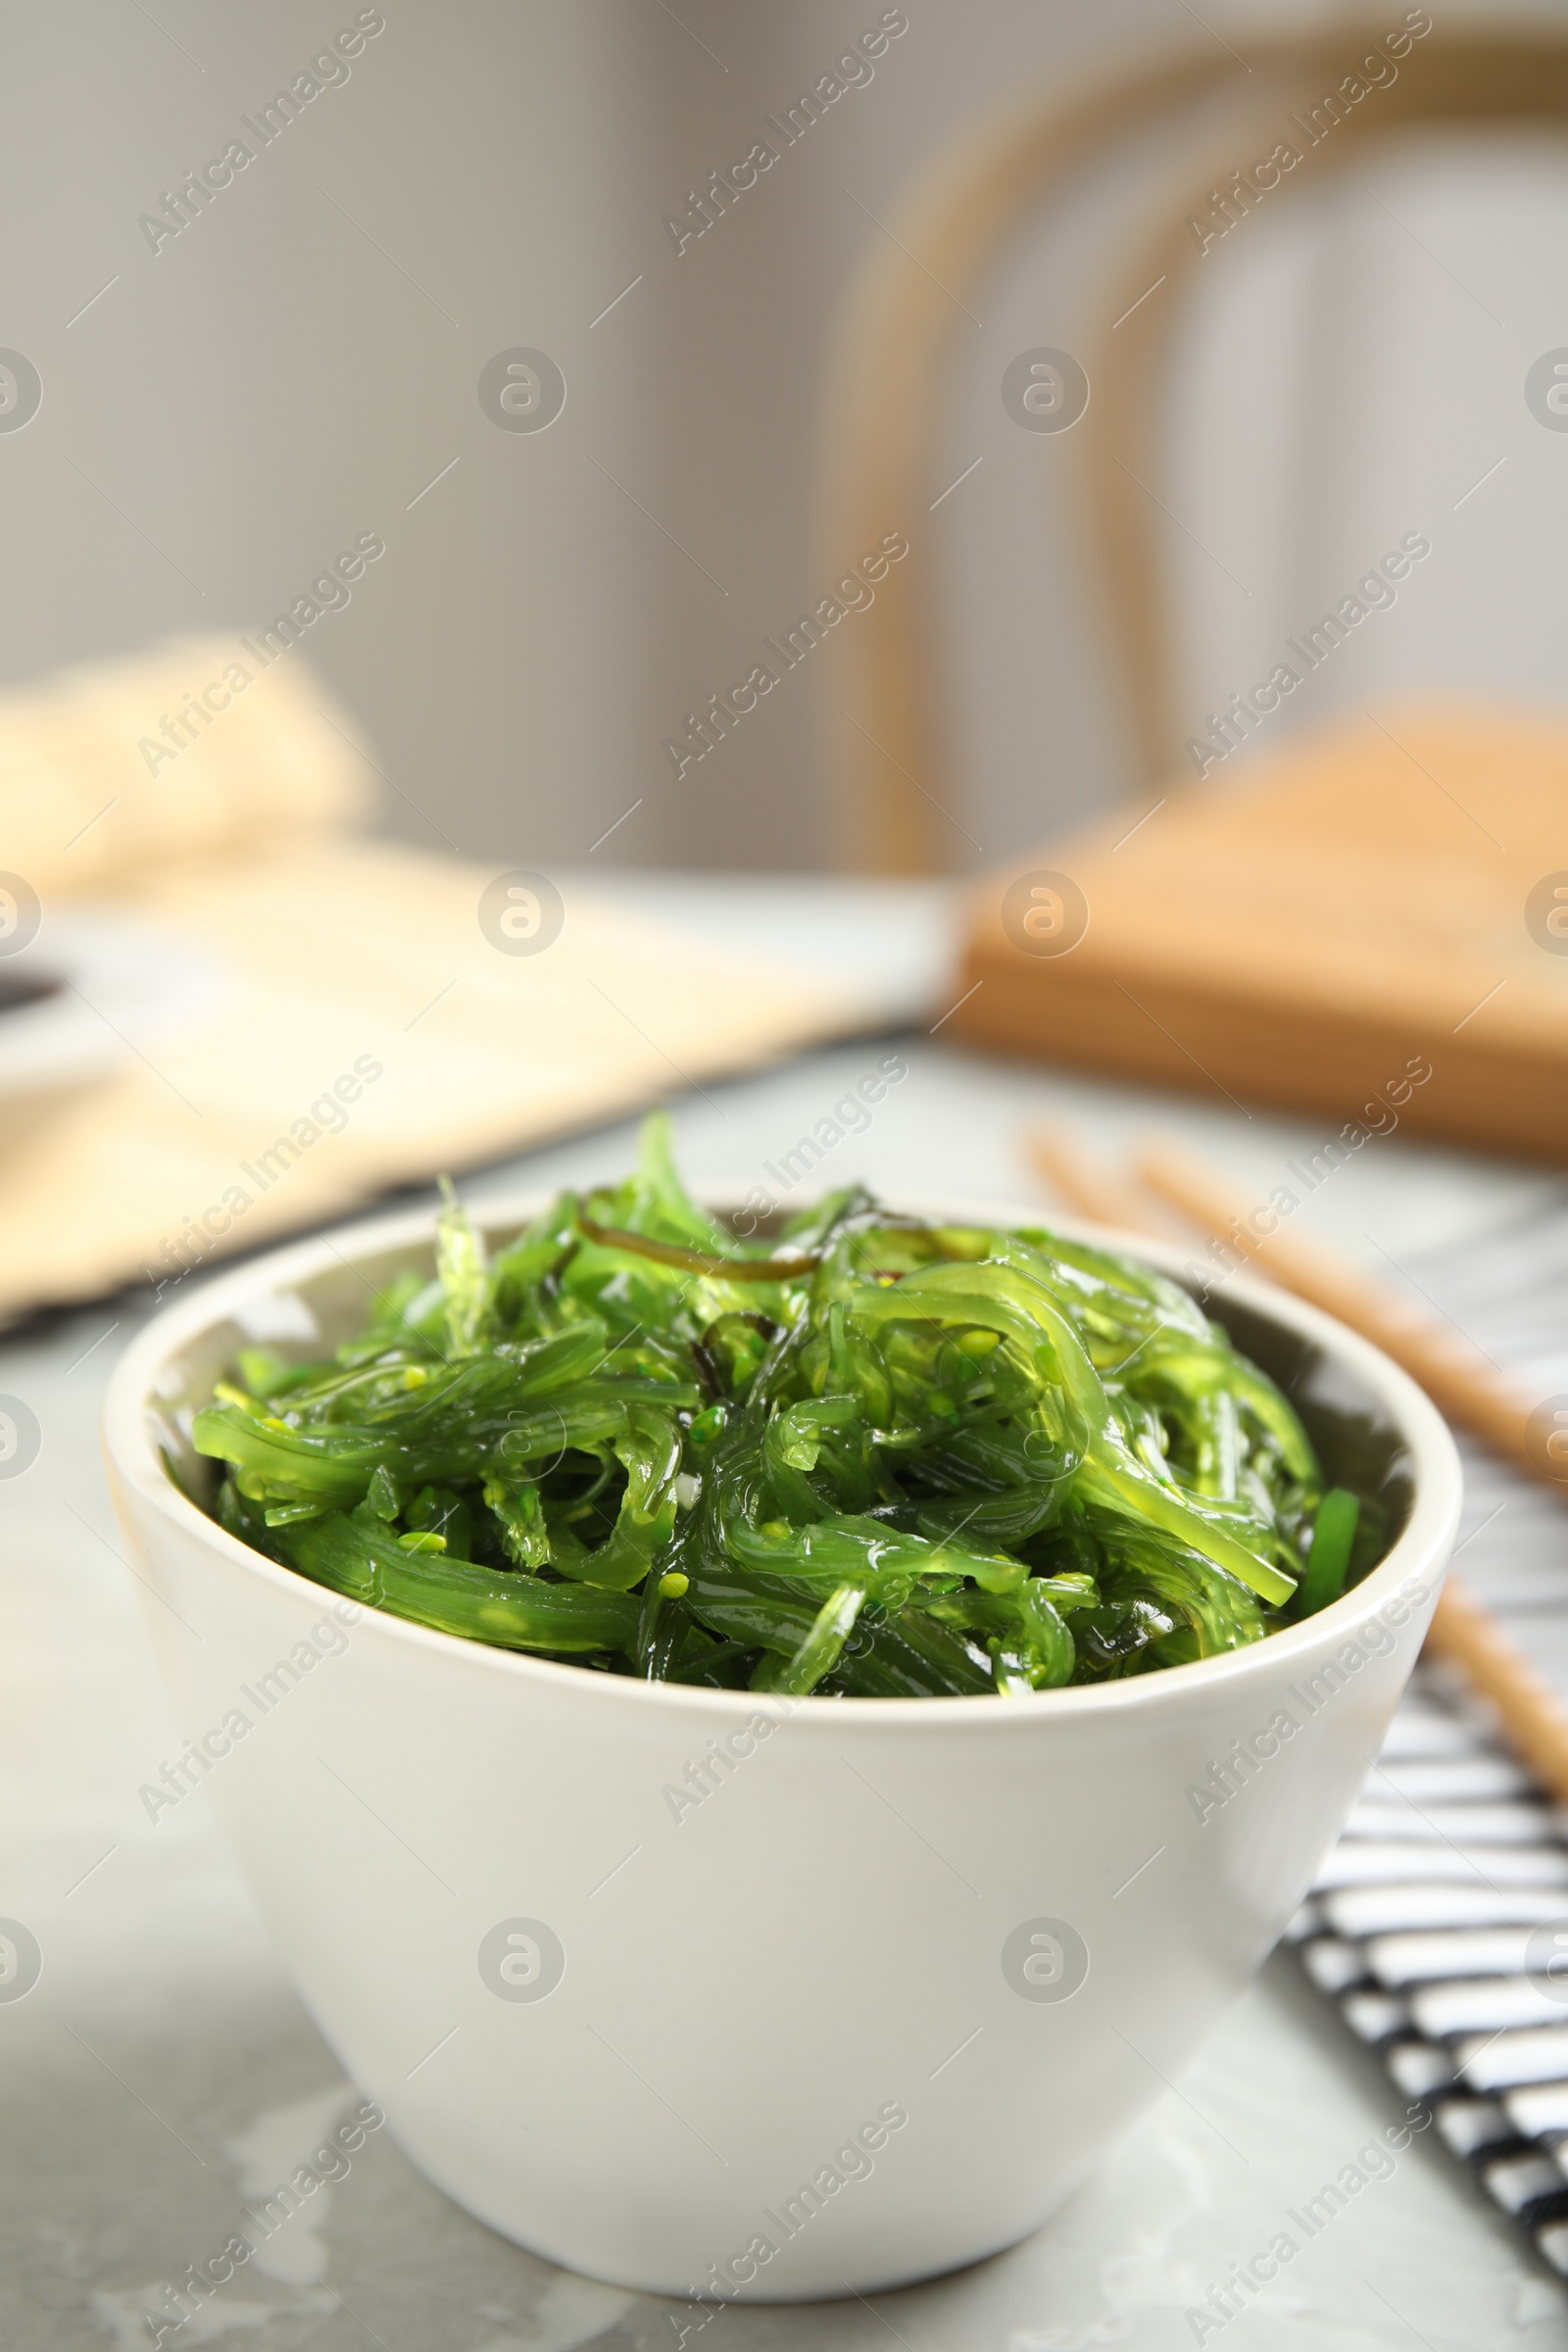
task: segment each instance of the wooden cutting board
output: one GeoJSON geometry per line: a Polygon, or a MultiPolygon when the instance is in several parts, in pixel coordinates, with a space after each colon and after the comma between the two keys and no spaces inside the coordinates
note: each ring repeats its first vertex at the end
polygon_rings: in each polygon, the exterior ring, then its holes
{"type": "Polygon", "coordinates": [[[1387,1126],[1391,1085],[1404,1127],[1550,1159],[1568,1157],[1568,722],[1548,714],[1426,704],[1367,711],[1258,756],[1237,779],[1174,780],[1162,803],[1055,845],[990,880],[975,894],[960,987],[972,990],[951,1026],[976,1043],[1176,1085],[1222,1101],[1254,1100],[1320,1111],[1328,1121],[1387,1126]]]}

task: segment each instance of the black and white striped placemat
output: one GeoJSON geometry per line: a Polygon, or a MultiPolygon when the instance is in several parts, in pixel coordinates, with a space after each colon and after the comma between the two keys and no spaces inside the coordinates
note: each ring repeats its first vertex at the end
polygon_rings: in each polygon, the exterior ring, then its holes
{"type": "MultiPolygon", "coordinates": [[[[1347,1828],[1290,1932],[1307,1973],[1361,2040],[1377,2048],[1401,2094],[1430,2104],[1440,2135],[1559,2273],[1568,2278],[1568,1819],[1509,1756],[1483,1711],[1443,1669],[1419,1670],[1347,1828]]],[[[1485,1350],[1534,1401],[1568,1393],[1568,1194],[1560,1193],[1454,1250],[1407,1257],[1388,1270],[1485,1350]]],[[[1568,1508],[1547,1491],[1466,1444],[1467,1505],[1457,1557],[1465,1581],[1568,1700],[1568,1508]]]]}

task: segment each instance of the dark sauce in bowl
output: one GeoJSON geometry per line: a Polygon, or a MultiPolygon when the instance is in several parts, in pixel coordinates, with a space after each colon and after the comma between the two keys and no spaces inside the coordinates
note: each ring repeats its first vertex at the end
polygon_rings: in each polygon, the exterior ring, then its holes
{"type": "Polygon", "coordinates": [[[0,971],[0,1015],[19,1010],[59,994],[63,983],[53,976],[18,976],[0,971]]]}

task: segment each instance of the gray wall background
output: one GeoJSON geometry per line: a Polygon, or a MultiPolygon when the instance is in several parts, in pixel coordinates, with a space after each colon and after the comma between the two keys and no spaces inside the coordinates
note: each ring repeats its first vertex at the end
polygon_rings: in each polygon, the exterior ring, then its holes
{"type": "MultiPolygon", "coordinates": [[[[811,502],[824,365],[837,305],[903,183],[963,122],[1039,77],[1215,36],[1244,50],[1249,26],[1340,21],[1329,9],[1206,7],[1212,36],[1178,0],[906,0],[910,30],[712,232],[678,257],[661,221],[880,15],[880,0],[676,0],[384,2],[385,31],[190,226],[153,255],[137,219],[295,75],[356,8],[65,1],[10,13],[0,182],[11,231],[0,336],[41,371],[44,405],[24,431],[0,435],[2,669],[12,679],[188,628],[246,629],[289,603],[357,532],[380,531],[388,553],[309,635],[308,654],[367,724],[391,784],[385,825],[410,839],[506,862],[808,867],[831,861],[834,817],[813,677],[792,675],[736,739],[677,784],[660,747],[691,705],[746,672],[758,645],[823,591],[811,502]],[[568,405],[547,433],[499,432],[475,398],[485,360],[516,345],[544,348],[566,373],[568,405]]],[[[1519,142],[1439,155],[1428,144],[1278,224],[1261,216],[1212,263],[1171,406],[1169,553],[1195,720],[1406,529],[1434,537],[1424,574],[1298,698],[1291,720],[1422,680],[1557,697],[1568,437],[1541,430],[1522,403],[1525,368],[1568,335],[1568,164],[1519,142]],[[1499,456],[1503,467],[1462,506],[1459,494],[1499,456]]],[[[1109,185],[1000,273],[956,381],[939,482],[987,460],[940,514],[960,812],[986,857],[1002,857],[1129,791],[1126,746],[1085,608],[1082,567],[1046,443],[1016,431],[996,397],[1002,367],[1024,345],[1073,341],[1104,287],[1094,257],[1119,197],[1109,185]]]]}

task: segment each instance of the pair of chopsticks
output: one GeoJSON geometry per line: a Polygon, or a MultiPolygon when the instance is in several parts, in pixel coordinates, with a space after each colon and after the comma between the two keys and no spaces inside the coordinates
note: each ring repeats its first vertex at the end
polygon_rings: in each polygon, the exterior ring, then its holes
{"type": "MultiPolygon", "coordinates": [[[[1512,1464],[1544,1481],[1566,1501],[1568,1492],[1527,1443],[1531,1405],[1478,1349],[1409,1305],[1402,1297],[1320,1245],[1277,1230],[1260,1239],[1248,1221],[1254,1205],[1233,1192],[1223,1176],[1182,1147],[1157,1143],[1141,1152],[1133,1175],[1094,1165],[1077,1147],[1057,1134],[1031,1136],[1027,1149],[1033,1167],[1067,1205],[1096,1220],[1152,1234],[1161,1231],[1157,1200],[1205,1237],[1218,1239],[1280,1284],[1360,1333],[1408,1371],[1449,1420],[1469,1430],[1512,1464]]],[[[1452,1665],[1496,1711],[1502,1736],[1546,1790],[1568,1805],[1568,1714],[1552,1690],[1485,1608],[1449,1574],[1425,1638],[1427,1652],[1452,1665]]]]}

